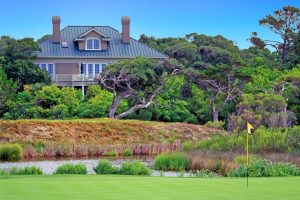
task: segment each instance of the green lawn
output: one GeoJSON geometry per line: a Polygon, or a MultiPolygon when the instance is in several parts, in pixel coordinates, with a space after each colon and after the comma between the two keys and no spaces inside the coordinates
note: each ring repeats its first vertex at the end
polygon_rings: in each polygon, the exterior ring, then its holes
{"type": "Polygon", "coordinates": [[[79,175],[75,176],[71,175],[53,175],[49,176],[20,176],[0,177],[0,200],[16,200],[20,199],[39,200],[43,199],[68,200],[89,200],[93,199],[102,200],[108,199],[109,200],[135,200],[133,199],[148,200],[160,199],[169,200],[197,200],[203,199],[224,200],[244,200],[248,199],[251,200],[296,199],[300,199],[300,177],[278,178],[249,178],[249,189],[246,188],[246,180],[241,178],[178,178],[156,177],[113,176],[79,175]]]}

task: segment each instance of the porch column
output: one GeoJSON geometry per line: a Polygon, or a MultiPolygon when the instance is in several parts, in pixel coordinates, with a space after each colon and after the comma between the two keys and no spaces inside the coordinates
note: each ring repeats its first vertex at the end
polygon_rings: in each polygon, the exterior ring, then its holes
{"type": "Polygon", "coordinates": [[[84,93],[84,86],[82,86],[82,96],[84,97],[85,96],[84,93]]]}

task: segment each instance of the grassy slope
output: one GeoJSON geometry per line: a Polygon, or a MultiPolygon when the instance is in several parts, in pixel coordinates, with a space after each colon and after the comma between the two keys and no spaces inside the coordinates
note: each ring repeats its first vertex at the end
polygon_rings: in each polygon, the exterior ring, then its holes
{"type": "Polygon", "coordinates": [[[57,176],[24,176],[0,177],[0,199],[7,200],[13,199],[16,200],[20,199],[24,200],[28,199],[33,200],[46,199],[66,200],[70,199],[75,200],[92,199],[112,200],[117,199],[131,200],[140,199],[144,200],[157,199],[168,199],[177,200],[187,199],[191,200],[212,199],[233,200],[231,199],[256,200],[272,200],[274,199],[287,200],[297,199],[300,195],[300,177],[280,178],[251,178],[249,181],[249,188],[246,188],[246,182],[244,178],[239,179],[221,178],[202,179],[200,178],[176,178],[154,177],[105,176],[96,176],[92,175],[76,176],[59,175],[57,176]]]}
{"type": "Polygon", "coordinates": [[[187,140],[198,140],[207,137],[216,132],[215,130],[201,126],[183,123],[167,123],[132,120],[122,120],[100,119],[91,119],[89,120],[30,120],[0,121],[0,142],[6,142],[33,143],[40,141],[56,143],[70,143],[93,144],[124,144],[147,143],[173,142],[187,140]]]}

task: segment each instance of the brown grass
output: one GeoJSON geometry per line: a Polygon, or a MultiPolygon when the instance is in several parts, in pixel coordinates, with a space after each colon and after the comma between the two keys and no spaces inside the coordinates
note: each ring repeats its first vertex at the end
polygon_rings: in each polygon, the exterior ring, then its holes
{"type": "MultiPolygon", "coordinates": [[[[203,151],[192,151],[186,153],[189,163],[190,170],[195,171],[203,169],[215,172],[224,175],[231,170],[238,167],[239,165],[235,160],[236,157],[246,156],[244,154],[233,152],[225,152],[203,151]]],[[[279,153],[266,153],[262,154],[251,154],[250,157],[256,157],[263,158],[269,160],[273,162],[285,162],[292,163],[299,167],[300,167],[300,157],[299,155],[279,153]]]]}
{"type": "Polygon", "coordinates": [[[169,143],[167,144],[146,144],[124,145],[82,145],[60,144],[59,145],[53,144],[48,144],[43,147],[40,153],[37,152],[35,148],[31,145],[26,145],[24,148],[23,157],[27,159],[32,158],[41,158],[62,157],[85,157],[104,156],[110,152],[117,152],[117,155],[121,156],[124,155],[125,149],[133,151],[133,155],[155,155],[163,153],[177,151],[181,149],[182,147],[180,143],[169,143]]]}
{"type": "Polygon", "coordinates": [[[217,131],[216,130],[202,126],[183,123],[173,123],[149,122],[134,120],[88,119],[90,120],[16,120],[6,121],[0,120],[0,143],[13,143],[17,142],[23,144],[35,144],[40,141],[44,143],[58,144],[87,145],[119,145],[146,144],[169,143],[176,143],[186,141],[196,141],[208,137],[217,131]]]}

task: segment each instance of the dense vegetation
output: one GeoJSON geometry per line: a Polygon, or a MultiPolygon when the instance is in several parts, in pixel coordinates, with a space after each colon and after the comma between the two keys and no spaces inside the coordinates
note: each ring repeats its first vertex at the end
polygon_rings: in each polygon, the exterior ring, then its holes
{"type": "Polygon", "coordinates": [[[16,40],[7,36],[2,36],[0,40],[0,116],[4,119],[29,119],[34,118],[41,119],[98,118],[102,117],[153,120],[171,122],[184,122],[213,125],[210,121],[238,134],[245,128],[245,121],[251,122],[256,128],[262,125],[269,128],[287,128],[299,124],[300,114],[300,58],[300,25],[300,12],[298,8],[287,6],[260,20],[259,24],[267,27],[281,38],[273,44],[268,43],[269,39],[262,39],[254,32],[249,40],[254,44],[247,49],[241,49],[232,41],[227,39],[220,35],[214,36],[192,33],[180,38],[156,38],[144,35],[140,35],[140,41],[168,55],[170,59],[163,64],[141,57],[130,60],[124,60],[108,66],[100,76],[99,85],[89,87],[86,97],[82,98],[80,92],[71,88],[59,88],[54,85],[49,86],[49,78],[46,72],[33,63],[36,53],[39,49],[37,43],[33,39],[27,38],[16,40]]]}

